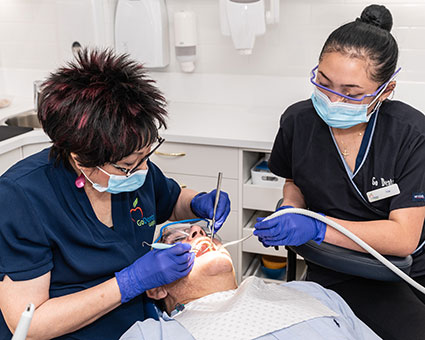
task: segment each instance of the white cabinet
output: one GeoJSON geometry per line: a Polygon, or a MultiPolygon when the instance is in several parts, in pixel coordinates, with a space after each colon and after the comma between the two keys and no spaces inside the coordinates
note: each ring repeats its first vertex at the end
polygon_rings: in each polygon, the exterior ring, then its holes
{"type": "Polygon", "coordinates": [[[0,153],[0,175],[2,174],[10,167],[22,158],[21,153],[21,148],[17,148],[4,153],[0,153]]]}
{"type": "Polygon", "coordinates": [[[29,144],[22,146],[22,154],[23,158],[25,158],[42,150],[51,146],[51,143],[49,142],[42,142],[44,143],[39,143],[29,144]]]}
{"type": "MultiPolygon", "coordinates": [[[[257,217],[264,217],[269,215],[275,211],[278,202],[283,196],[283,184],[275,187],[257,185],[251,184],[251,169],[257,162],[260,159],[270,152],[270,150],[256,150],[242,149],[240,157],[242,158],[242,168],[240,172],[241,175],[239,181],[241,187],[242,197],[240,201],[240,217],[241,222],[240,227],[242,232],[241,237],[245,237],[252,233],[257,217]]],[[[246,276],[253,275],[264,277],[260,269],[261,265],[261,255],[270,255],[286,257],[287,253],[286,249],[282,246],[277,249],[270,247],[266,248],[258,241],[257,237],[253,236],[243,242],[240,248],[240,257],[238,276],[239,281],[243,280],[246,276]]],[[[302,274],[304,265],[302,258],[298,257],[297,262],[297,271],[298,277],[302,274]]]]}
{"type": "Polygon", "coordinates": [[[25,158],[46,148],[51,146],[51,142],[39,142],[37,143],[32,143],[20,145],[15,145],[7,151],[0,150],[0,175],[2,174],[15,163],[25,158]]]}
{"type": "Polygon", "coordinates": [[[166,141],[151,159],[164,171],[171,171],[169,172],[191,175],[198,175],[206,177],[212,177],[216,178],[219,171],[223,172],[223,178],[238,179],[238,148],[219,147],[215,146],[180,143],[172,143],[166,141]]]}
{"type": "MultiPolygon", "coordinates": [[[[224,242],[236,240],[241,234],[238,214],[239,198],[239,182],[238,178],[239,170],[239,150],[236,148],[220,147],[215,146],[170,142],[166,141],[150,159],[169,177],[172,178],[178,182],[180,186],[192,189],[199,192],[206,191],[208,192],[216,188],[218,172],[223,172],[222,186],[221,189],[229,194],[231,202],[231,212],[224,225],[218,233],[224,242]]],[[[239,253],[236,248],[228,248],[236,269],[238,271],[239,253]]]]}

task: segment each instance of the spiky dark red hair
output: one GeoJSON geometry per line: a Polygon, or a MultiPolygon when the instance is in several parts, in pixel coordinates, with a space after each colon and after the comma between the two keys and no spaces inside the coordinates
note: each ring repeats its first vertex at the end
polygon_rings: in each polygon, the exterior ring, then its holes
{"type": "Polygon", "coordinates": [[[137,150],[153,143],[157,136],[157,130],[162,126],[166,127],[166,102],[162,94],[155,86],[153,80],[148,77],[142,65],[130,59],[128,55],[115,55],[112,50],[94,50],[82,49],[74,61],[52,73],[43,85],[38,108],[38,116],[46,133],[53,142],[51,155],[64,162],[69,166],[68,160],[71,152],[76,154],[81,165],[85,167],[95,167],[110,162],[116,162],[137,150]]]}

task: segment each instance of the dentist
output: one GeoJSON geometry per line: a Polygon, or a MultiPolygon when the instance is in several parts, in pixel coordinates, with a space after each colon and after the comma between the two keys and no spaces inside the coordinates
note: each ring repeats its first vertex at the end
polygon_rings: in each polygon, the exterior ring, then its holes
{"type": "MultiPolygon", "coordinates": [[[[202,193],[180,188],[174,180],[167,178],[149,158],[164,141],[158,134],[158,129],[166,124],[165,99],[146,74],[142,66],[124,55],[116,56],[111,50],[92,51],[82,50],[73,62],[51,74],[44,84],[38,110],[38,116],[46,133],[52,141],[52,147],[27,158],[10,168],[0,179],[0,338],[10,339],[26,305],[30,302],[36,306],[27,339],[117,339],[136,321],[150,316],[144,291],[170,283],[187,275],[193,267],[194,257],[190,245],[181,243],[169,249],[157,251],[142,245],[144,241],[152,243],[156,226],[168,220],[179,220],[198,217],[212,218],[216,192],[202,193]]],[[[227,193],[221,192],[216,215],[216,230],[222,225],[230,211],[230,203],[227,193]]]]}
{"type": "MultiPolygon", "coordinates": [[[[269,163],[271,171],[286,179],[283,191],[283,203],[279,210],[291,207],[306,208],[326,215],[358,236],[382,254],[400,256],[413,255],[414,260],[410,275],[421,284],[425,284],[424,222],[425,208],[425,115],[401,101],[389,100],[396,84],[395,78],[400,70],[397,66],[398,46],[390,32],[392,25],[392,15],[384,6],[372,5],[365,8],[359,18],[334,30],[323,46],[317,66],[313,68],[311,78],[314,89],[311,99],[291,105],[281,117],[280,128],[275,140],[269,163]]],[[[404,282],[380,282],[342,274],[308,263],[307,278],[335,291],[343,297],[358,317],[384,339],[422,339],[425,333],[425,296],[404,282]]],[[[265,246],[300,245],[312,239],[318,243],[323,241],[359,251],[364,251],[339,232],[312,218],[294,214],[286,214],[267,221],[258,220],[254,233],[265,246]]]]}

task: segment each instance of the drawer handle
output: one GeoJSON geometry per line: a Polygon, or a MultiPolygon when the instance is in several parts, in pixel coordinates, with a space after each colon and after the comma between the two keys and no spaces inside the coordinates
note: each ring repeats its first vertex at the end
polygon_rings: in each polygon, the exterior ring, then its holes
{"type": "Polygon", "coordinates": [[[182,157],[186,155],[187,154],[183,152],[173,153],[169,153],[157,151],[155,151],[155,155],[163,156],[174,157],[182,157]]]}

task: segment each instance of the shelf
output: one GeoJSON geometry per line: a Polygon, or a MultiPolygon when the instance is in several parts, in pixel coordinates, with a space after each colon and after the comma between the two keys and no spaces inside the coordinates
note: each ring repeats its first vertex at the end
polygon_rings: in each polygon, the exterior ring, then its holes
{"type": "Polygon", "coordinates": [[[255,185],[251,183],[251,179],[247,179],[249,180],[243,185],[243,208],[246,209],[261,210],[273,212],[275,211],[277,203],[283,196],[283,185],[278,187],[268,187],[259,185],[255,185]]]}
{"type": "MultiPolygon", "coordinates": [[[[261,260],[260,256],[255,256],[245,272],[242,277],[242,281],[248,277],[251,276],[255,276],[263,279],[264,281],[274,283],[281,283],[286,282],[286,273],[284,276],[281,280],[273,279],[266,277],[262,270],[261,269],[261,260]]],[[[296,280],[301,280],[306,266],[304,261],[297,261],[296,276],[296,280]]]]}
{"type": "Polygon", "coordinates": [[[247,270],[242,277],[242,281],[243,280],[250,276],[255,276],[264,279],[264,281],[269,282],[278,283],[282,283],[286,281],[286,273],[284,276],[282,280],[279,280],[267,278],[261,269],[261,262],[260,257],[256,256],[251,263],[247,270]]]}

